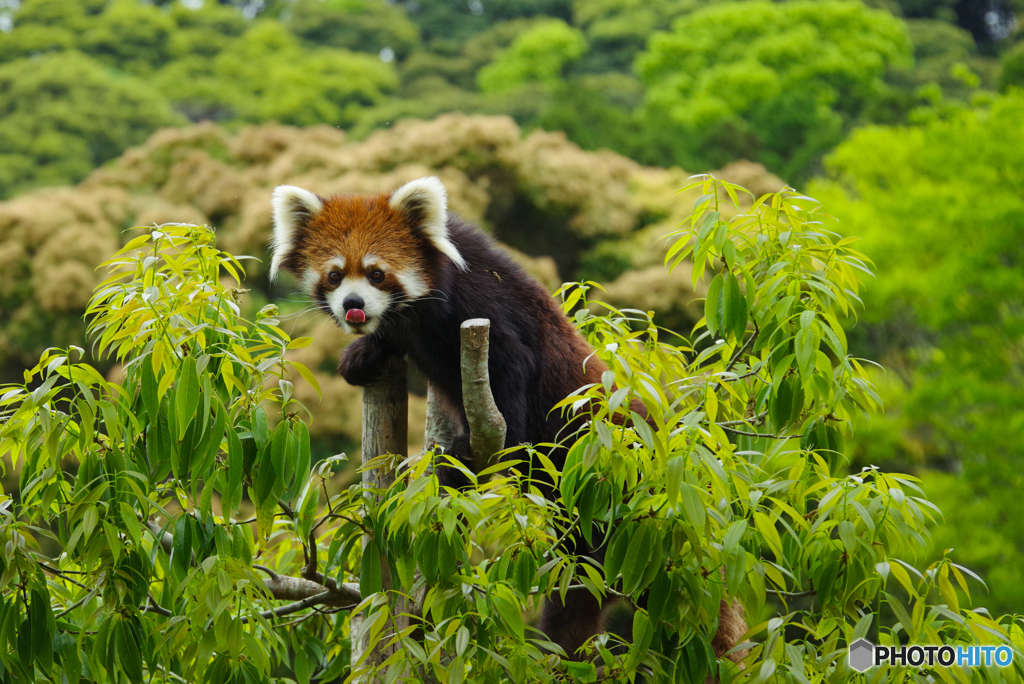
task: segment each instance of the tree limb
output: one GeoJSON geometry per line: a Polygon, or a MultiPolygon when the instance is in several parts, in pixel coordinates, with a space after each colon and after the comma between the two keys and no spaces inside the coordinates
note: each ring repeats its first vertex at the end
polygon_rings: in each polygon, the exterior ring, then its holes
{"type": "Polygon", "coordinates": [[[316,597],[317,601],[307,605],[316,605],[323,604],[337,606],[358,603],[362,600],[358,585],[354,584],[344,584],[338,585],[329,579],[325,585],[299,577],[277,575],[276,578],[269,578],[263,581],[275,600],[306,601],[316,597]]]}
{"type": "MultiPolygon", "coordinates": [[[[359,603],[362,599],[358,584],[337,584],[332,578],[328,578],[321,583],[304,578],[280,575],[268,567],[254,563],[253,568],[261,571],[269,576],[264,581],[266,587],[275,600],[294,601],[294,603],[260,613],[266,618],[287,615],[317,605],[327,605],[339,607],[348,607],[359,603]]],[[[173,548],[173,535],[163,531],[162,527],[154,521],[147,520],[146,525],[168,554],[173,548]]],[[[161,614],[171,614],[153,601],[150,609],[161,614]]]]}

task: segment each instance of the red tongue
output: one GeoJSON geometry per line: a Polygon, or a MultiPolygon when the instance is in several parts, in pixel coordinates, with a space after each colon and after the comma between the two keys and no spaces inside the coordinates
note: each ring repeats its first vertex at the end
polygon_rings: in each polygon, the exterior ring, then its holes
{"type": "Polygon", "coordinates": [[[360,309],[349,309],[346,313],[345,320],[351,323],[361,323],[365,322],[366,318],[365,313],[360,309]]]}

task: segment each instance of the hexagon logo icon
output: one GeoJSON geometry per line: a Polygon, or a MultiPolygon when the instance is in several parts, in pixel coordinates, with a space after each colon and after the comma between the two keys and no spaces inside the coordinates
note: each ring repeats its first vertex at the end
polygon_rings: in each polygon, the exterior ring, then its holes
{"type": "Polygon", "coordinates": [[[851,668],[859,672],[864,672],[875,665],[874,658],[874,645],[865,639],[859,639],[851,644],[849,648],[849,663],[851,668]]]}

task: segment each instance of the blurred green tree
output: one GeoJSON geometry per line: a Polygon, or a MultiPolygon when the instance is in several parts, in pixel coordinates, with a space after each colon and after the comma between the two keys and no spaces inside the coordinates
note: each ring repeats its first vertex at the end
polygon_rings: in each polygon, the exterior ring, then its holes
{"type": "Polygon", "coordinates": [[[517,36],[508,49],[498,54],[495,60],[478,71],[477,83],[484,92],[496,92],[508,90],[530,83],[538,83],[549,86],[555,86],[561,81],[566,64],[580,57],[587,49],[587,44],[582,32],[557,19],[541,22],[517,36]]]}
{"type": "Polygon", "coordinates": [[[671,32],[657,32],[649,38],[647,50],[637,58],[637,71],[647,88],[643,114],[646,126],[660,134],[661,164],[678,163],[690,169],[712,168],[739,157],[760,160],[791,183],[805,180],[822,154],[839,143],[865,106],[880,96],[884,89],[882,79],[888,65],[910,60],[910,45],[904,24],[886,11],[869,9],[859,2],[828,0],[780,3],[762,2],[727,3],[699,9],[677,20],[671,32]]]}
{"type": "Polygon", "coordinates": [[[713,0],[574,0],[573,5],[573,24],[583,30],[592,48],[586,59],[586,69],[597,72],[610,71],[630,72],[635,55],[641,51],[652,31],[669,29],[673,20],[713,0]]]}
{"type": "Polygon", "coordinates": [[[212,57],[245,32],[249,24],[237,10],[222,4],[206,2],[196,9],[189,8],[177,1],[170,8],[170,14],[177,27],[171,37],[170,48],[174,59],[186,59],[193,56],[212,57]]]}
{"type": "Polygon", "coordinates": [[[393,50],[393,58],[403,59],[419,46],[419,28],[411,21],[402,7],[377,0],[297,0],[290,6],[285,26],[309,44],[372,53],[377,53],[383,49],[393,50]]]}
{"type": "Polygon", "coordinates": [[[1004,54],[1002,60],[999,85],[1003,90],[1014,86],[1020,88],[1024,88],[1024,41],[1016,45],[1004,54]]]}
{"type": "Polygon", "coordinates": [[[554,17],[568,22],[571,18],[571,0],[468,0],[457,2],[450,0],[416,0],[403,3],[410,19],[420,27],[428,43],[452,44],[460,45],[477,33],[498,22],[527,17],[554,17]]]}
{"type": "Polygon", "coordinates": [[[171,37],[176,28],[175,20],[153,5],[132,0],[113,0],[89,25],[79,41],[83,50],[112,67],[140,75],[148,75],[171,59],[171,37]]]}
{"type": "Polygon", "coordinates": [[[136,79],[112,75],[93,59],[78,52],[70,51],[14,61],[0,65],[0,196],[7,197],[28,187],[74,183],[82,179],[95,167],[117,156],[128,146],[142,142],[157,128],[183,122],[170,109],[166,100],[148,84],[136,79]]]}
{"type": "Polygon", "coordinates": [[[880,283],[869,289],[865,325],[855,339],[857,352],[884,362],[899,377],[887,400],[889,418],[860,450],[860,462],[888,459],[903,468],[926,466],[963,472],[959,491],[942,485],[938,501],[949,523],[937,539],[937,553],[946,545],[990,574],[995,606],[1020,606],[1024,600],[1021,584],[995,568],[1024,566],[1024,509],[1019,492],[1024,483],[1024,369],[1020,363],[1024,349],[1024,148],[1024,92],[1016,91],[975,108],[946,106],[915,127],[863,128],[837,149],[829,161],[830,179],[812,183],[810,191],[825,199],[846,234],[863,235],[863,250],[876,262],[880,283]],[[961,502],[978,499],[990,510],[983,515],[961,502]],[[891,445],[879,453],[876,444],[891,445]]]}
{"type": "Polygon", "coordinates": [[[329,48],[303,49],[295,36],[288,32],[279,21],[259,20],[212,59],[197,58],[178,60],[170,64],[157,75],[157,83],[176,105],[201,116],[220,111],[223,118],[234,117],[244,121],[274,121],[298,125],[325,123],[340,125],[351,123],[360,107],[378,102],[385,92],[398,86],[394,66],[383,62],[376,56],[329,48]]]}

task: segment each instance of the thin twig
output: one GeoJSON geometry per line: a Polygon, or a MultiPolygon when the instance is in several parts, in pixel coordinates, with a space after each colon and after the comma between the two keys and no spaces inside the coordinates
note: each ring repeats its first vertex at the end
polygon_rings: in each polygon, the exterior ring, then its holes
{"type": "Polygon", "coordinates": [[[768,415],[767,411],[762,413],[749,419],[715,422],[718,426],[722,427],[738,425],[748,425],[761,424],[764,418],[768,415]]]}
{"type": "Polygon", "coordinates": [[[65,573],[42,562],[37,560],[37,564],[44,570],[56,576],[81,588],[88,590],[91,588],[65,575],[65,573]]]}
{"type": "Polygon", "coordinates": [[[783,435],[779,435],[768,433],[759,433],[739,430],[729,427],[725,427],[718,424],[726,432],[737,435],[744,436],[748,436],[758,438],[783,439],[787,439],[790,437],[783,435]]]}
{"type": "Polygon", "coordinates": [[[789,592],[772,589],[768,589],[766,590],[782,598],[787,598],[792,599],[808,597],[817,595],[817,591],[813,589],[801,592],[789,592]]]}
{"type": "Polygon", "coordinates": [[[573,522],[568,527],[560,538],[555,543],[549,551],[545,555],[545,560],[551,560],[550,556],[554,551],[564,543],[574,528],[580,521],[580,516],[577,516],[573,522]]]}
{"type": "Polygon", "coordinates": [[[743,346],[739,350],[730,361],[724,371],[726,373],[730,372],[735,365],[739,360],[749,349],[758,336],[760,331],[755,322],[754,327],[754,332],[745,342],[743,346]]]}
{"type": "Polygon", "coordinates": [[[54,619],[59,619],[90,600],[97,594],[99,590],[98,588],[94,588],[86,595],[81,599],[55,615],[54,614],[54,619]]]}

